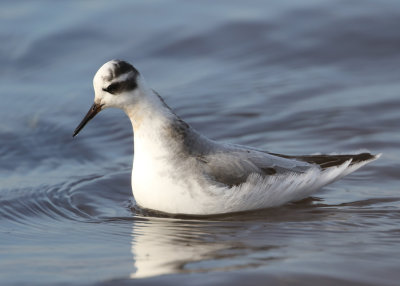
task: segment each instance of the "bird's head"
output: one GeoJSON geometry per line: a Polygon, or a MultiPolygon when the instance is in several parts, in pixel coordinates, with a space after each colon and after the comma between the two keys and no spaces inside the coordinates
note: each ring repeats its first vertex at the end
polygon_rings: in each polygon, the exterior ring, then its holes
{"type": "Polygon", "coordinates": [[[93,80],[93,84],[95,93],[94,103],[86,115],[73,133],[74,138],[88,122],[98,113],[105,108],[112,107],[124,109],[136,103],[143,94],[141,90],[142,80],[138,71],[130,64],[124,61],[118,60],[111,60],[103,65],[96,73],[93,80]]]}

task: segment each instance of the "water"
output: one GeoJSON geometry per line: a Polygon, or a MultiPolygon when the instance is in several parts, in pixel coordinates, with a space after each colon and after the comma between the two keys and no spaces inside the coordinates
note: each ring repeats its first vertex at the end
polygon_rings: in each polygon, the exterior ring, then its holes
{"type": "Polygon", "coordinates": [[[0,141],[0,285],[233,285],[260,285],[271,284],[294,285],[337,285],[397,285],[400,275],[400,150],[400,69],[400,1],[312,1],[235,1],[161,1],[126,3],[122,1],[73,2],[45,1],[2,1],[0,9],[0,141]],[[92,103],[93,95],[91,80],[97,69],[113,57],[128,60],[138,67],[151,86],[164,96],[168,104],[194,127],[211,138],[291,154],[356,151],[364,149],[384,154],[380,159],[342,180],[324,188],[312,198],[275,209],[204,219],[193,219],[157,217],[138,210],[131,194],[132,133],[129,121],[120,110],[110,110],[100,113],[74,141],[71,134],[92,103]]]}

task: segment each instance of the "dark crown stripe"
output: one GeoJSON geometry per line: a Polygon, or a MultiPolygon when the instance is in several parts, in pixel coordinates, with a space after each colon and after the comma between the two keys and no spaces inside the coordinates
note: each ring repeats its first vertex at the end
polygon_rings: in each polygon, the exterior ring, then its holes
{"type": "Polygon", "coordinates": [[[115,79],[123,74],[125,74],[131,72],[133,72],[135,76],[140,73],[132,66],[132,65],[124,61],[116,60],[114,63],[113,75],[115,79]]]}
{"type": "Polygon", "coordinates": [[[135,89],[137,86],[137,77],[139,73],[132,65],[124,61],[118,60],[114,60],[112,63],[112,68],[109,68],[109,75],[105,77],[106,81],[112,82],[112,83],[105,88],[102,89],[112,94],[117,94],[135,89]],[[127,75],[125,79],[118,81],[118,78],[123,75],[127,75]],[[113,83],[112,80],[116,80],[113,83]]]}

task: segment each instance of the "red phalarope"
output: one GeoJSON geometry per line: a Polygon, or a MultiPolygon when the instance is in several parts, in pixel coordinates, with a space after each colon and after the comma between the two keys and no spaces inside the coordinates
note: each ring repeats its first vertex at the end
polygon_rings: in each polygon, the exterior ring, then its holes
{"type": "Polygon", "coordinates": [[[104,64],[97,72],[93,80],[95,95],[94,104],[74,132],[73,137],[100,111],[109,107],[120,108],[126,113],[132,124],[134,132],[134,155],[132,175],[132,191],[138,205],[145,208],[173,214],[205,215],[244,211],[279,206],[289,202],[299,200],[309,196],[322,187],[337,180],[379,157],[368,153],[341,155],[316,155],[294,156],[272,153],[243,146],[215,142],[198,133],[173,112],[156,92],[147,87],[141,74],[131,65],[125,61],[113,60],[104,64]]]}

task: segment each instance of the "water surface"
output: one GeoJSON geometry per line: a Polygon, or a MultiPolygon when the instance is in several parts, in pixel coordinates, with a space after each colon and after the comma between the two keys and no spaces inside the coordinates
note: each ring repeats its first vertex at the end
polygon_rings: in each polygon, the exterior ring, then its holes
{"type": "Polygon", "coordinates": [[[400,144],[400,33],[399,29],[400,5],[399,1],[288,1],[225,1],[213,2],[162,1],[108,2],[3,1],[0,5],[0,117],[0,285],[171,285],[260,285],[271,284],[294,285],[327,285],[397,285],[400,275],[400,144]],[[367,149],[374,153],[383,153],[381,159],[318,192],[314,197],[279,208],[200,219],[162,217],[139,210],[131,194],[132,132],[129,121],[120,110],[108,110],[101,113],[73,140],[71,134],[93,102],[92,76],[103,63],[114,58],[124,59],[133,63],[173,109],[199,131],[213,139],[252,146],[280,153],[301,154],[321,152],[349,152],[367,149]]]}

